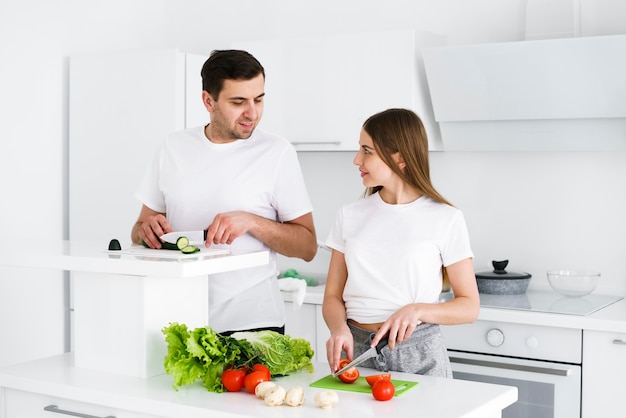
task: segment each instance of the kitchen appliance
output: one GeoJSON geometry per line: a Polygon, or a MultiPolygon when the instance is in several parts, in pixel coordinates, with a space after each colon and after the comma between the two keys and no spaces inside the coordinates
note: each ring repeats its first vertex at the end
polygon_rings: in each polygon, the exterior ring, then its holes
{"type": "MultiPolygon", "coordinates": [[[[532,417],[537,418],[571,418],[580,417],[581,410],[582,330],[556,327],[479,320],[471,324],[441,326],[447,345],[454,378],[458,379],[500,384],[518,387],[518,402],[503,410],[502,418],[532,417]]],[[[480,294],[482,307],[586,316],[623,298],[619,296],[592,295],[576,298],[566,297],[550,291],[530,291],[517,295],[498,295],[480,294]]]]}

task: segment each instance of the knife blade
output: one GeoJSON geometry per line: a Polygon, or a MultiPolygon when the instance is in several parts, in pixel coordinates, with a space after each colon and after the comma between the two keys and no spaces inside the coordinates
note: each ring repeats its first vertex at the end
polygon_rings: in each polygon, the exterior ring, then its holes
{"type": "Polygon", "coordinates": [[[200,230],[198,231],[182,231],[167,233],[161,236],[160,235],[160,239],[165,242],[176,244],[176,241],[182,236],[188,237],[190,245],[199,245],[203,244],[206,240],[207,234],[207,230],[200,230]]]}
{"type": "Polygon", "coordinates": [[[351,362],[336,372],[332,373],[332,376],[336,376],[341,374],[351,368],[359,365],[365,361],[378,355],[384,347],[388,345],[388,336],[384,336],[379,342],[376,346],[371,347],[360,355],[355,359],[351,362]]]}

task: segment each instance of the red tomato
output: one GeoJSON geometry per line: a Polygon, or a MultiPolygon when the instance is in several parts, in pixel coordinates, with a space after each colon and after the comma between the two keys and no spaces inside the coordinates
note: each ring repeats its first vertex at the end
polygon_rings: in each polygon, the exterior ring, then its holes
{"type": "Polygon", "coordinates": [[[258,363],[258,364],[253,365],[251,370],[254,371],[261,371],[265,373],[268,381],[269,380],[271,379],[271,375],[270,371],[268,367],[262,364],[258,363]]]}
{"type": "Polygon", "coordinates": [[[244,381],[246,374],[246,369],[227,369],[222,373],[221,380],[223,385],[227,391],[232,392],[236,392],[241,390],[244,386],[244,381]]]}
{"type": "MultiPolygon", "coordinates": [[[[358,370],[354,367],[353,367],[338,375],[338,377],[342,382],[347,383],[354,383],[358,378],[360,374],[358,370]]],[[[341,359],[339,365],[339,369],[344,367],[351,362],[346,359],[341,359]]]]}
{"type": "Polygon", "coordinates": [[[395,388],[393,384],[390,380],[381,380],[376,381],[372,387],[372,394],[375,399],[379,401],[386,401],[392,399],[395,393],[395,388]]]}
{"type": "Polygon", "coordinates": [[[270,380],[263,371],[253,371],[246,375],[244,381],[244,385],[248,393],[254,394],[256,386],[260,383],[266,381],[270,380]]]}
{"type": "Polygon", "coordinates": [[[367,376],[365,378],[367,382],[370,386],[372,386],[379,380],[391,380],[391,375],[388,373],[382,373],[384,374],[380,374],[367,376]]]}

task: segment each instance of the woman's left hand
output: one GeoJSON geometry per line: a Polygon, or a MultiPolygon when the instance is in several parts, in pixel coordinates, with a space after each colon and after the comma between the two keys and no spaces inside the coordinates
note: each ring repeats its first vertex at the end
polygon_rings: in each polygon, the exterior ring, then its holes
{"type": "Polygon", "coordinates": [[[404,306],[389,317],[383,324],[377,332],[372,342],[372,346],[374,346],[388,333],[389,348],[393,350],[396,344],[406,341],[412,334],[416,327],[423,322],[419,319],[418,304],[413,304],[404,306]]]}

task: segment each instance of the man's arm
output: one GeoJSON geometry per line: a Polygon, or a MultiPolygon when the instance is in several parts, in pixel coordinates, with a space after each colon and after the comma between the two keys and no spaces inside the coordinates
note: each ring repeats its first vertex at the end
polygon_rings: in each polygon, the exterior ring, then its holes
{"type": "Polygon", "coordinates": [[[289,257],[297,257],[310,262],[317,253],[317,241],[312,214],[308,213],[288,222],[279,222],[261,217],[247,212],[229,212],[222,214],[218,214],[208,228],[207,239],[207,247],[210,243],[230,244],[238,237],[248,232],[276,252],[289,257]]]}

